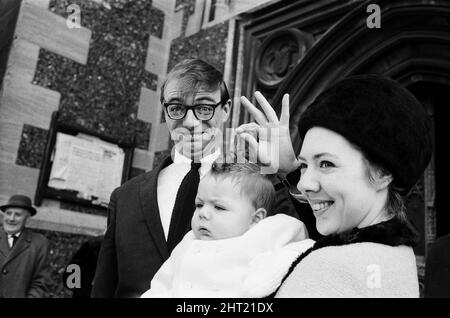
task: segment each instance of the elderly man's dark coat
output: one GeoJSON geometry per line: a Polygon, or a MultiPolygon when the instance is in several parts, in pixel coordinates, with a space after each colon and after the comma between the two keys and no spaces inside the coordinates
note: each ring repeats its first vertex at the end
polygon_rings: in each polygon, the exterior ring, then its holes
{"type": "Polygon", "coordinates": [[[28,229],[24,229],[14,246],[10,249],[6,232],[0,228],[0,297],[9,298],[22,298],[29,297],[33,298],[46,297],[48,293],[49,271],[49,246],[48,241],[42,234],[34,233],[28,229]]]}

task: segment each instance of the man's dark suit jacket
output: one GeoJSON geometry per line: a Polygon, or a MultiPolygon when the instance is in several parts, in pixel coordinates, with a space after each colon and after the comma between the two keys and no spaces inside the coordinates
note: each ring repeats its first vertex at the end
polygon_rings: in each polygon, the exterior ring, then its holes
{"type": "MultiPolygon", "coordinates": [[[[107,230],[100,251],[92,293],[92,297],[138,297],[150,288],[151,279],[169,256],[169,252],[160,218],[157,197],[157,186],[158,176],[161,170],[171,164],[172,160],[168,156],[158,168],[134,178],[112,192],[108,212],[107,230]]],[[[285,193],[277,199],[277,210],[293,216],[297,215],[291,201],[285,193]]],[[[186,234],[190,229],[190,225],[186,229],[186,234]]]]}
{"type": "Polygon", "coordinates": [[[39,233],[35,233],[28,229],[24,229],[12,249],[9,246],[6,232],[1,227],[0,232],[0,298],[23,298],[27,297],[34,298],[48,297],[48,291],[50,275],[49,244],[47,239],[39,233]]]}

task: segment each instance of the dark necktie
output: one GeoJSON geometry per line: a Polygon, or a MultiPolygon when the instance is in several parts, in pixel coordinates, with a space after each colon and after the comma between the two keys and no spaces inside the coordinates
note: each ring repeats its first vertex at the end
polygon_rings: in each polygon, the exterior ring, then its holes
{"type": "Polygon", "coordinates": [[[190,228],[191,219],[195,210],[195,198],[197,193],[199,181],[200,180],[199,171],[201,164],[192,162],[190,171],[187,174],[183,179],[181,184],[178,190],[171,218],[167,243],[170,253],[181,240],[190,228]]]}
{"type": "Polygon", "coordinates": [[[10,236],[12,237],[12,244],[11,248],[14,246],[18,238],[18,237],[19,236],[15,235],[10,236]]]}

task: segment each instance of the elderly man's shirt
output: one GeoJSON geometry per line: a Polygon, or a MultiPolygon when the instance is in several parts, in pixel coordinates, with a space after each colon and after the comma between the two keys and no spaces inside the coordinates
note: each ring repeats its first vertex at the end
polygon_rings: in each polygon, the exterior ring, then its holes
{"type": "Polygon", "coordinates": [[[15,242],[19,237],[21,233],[22,232],[17,232],[19,233],[16,233],[12,235],[9,234],[7,235],[8,239],[8,243],[10,248],[12,248],[15,242]],[[15,240],[14,238],[15,236],[15,240]]]}

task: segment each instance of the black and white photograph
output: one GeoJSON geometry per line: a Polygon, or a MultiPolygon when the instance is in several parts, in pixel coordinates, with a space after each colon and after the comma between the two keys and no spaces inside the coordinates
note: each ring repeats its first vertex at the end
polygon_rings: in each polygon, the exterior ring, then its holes
{"type": "Polygon", "coordinates": [[[448,147],[450,94],[450,2],[446,0],[0,0],[0,298],[82,299],[97,298],[144,298],[137,302],[158,304],[169,313],[280,313],[303,299],[403,299],[450,298],[450,215],[444,206],[450,176],[448,147]]]}

